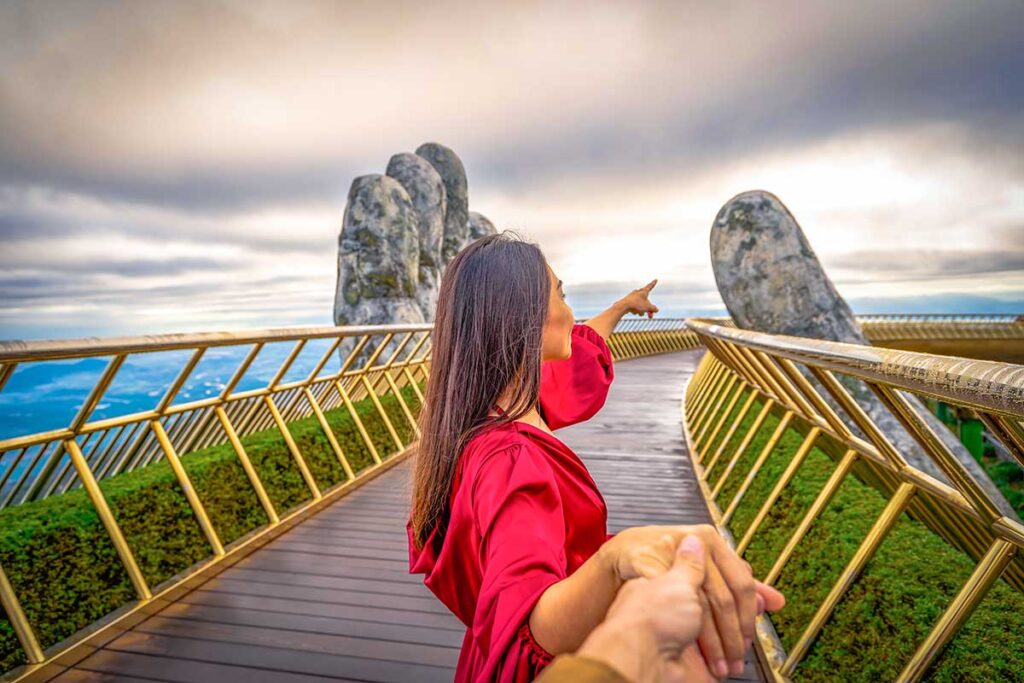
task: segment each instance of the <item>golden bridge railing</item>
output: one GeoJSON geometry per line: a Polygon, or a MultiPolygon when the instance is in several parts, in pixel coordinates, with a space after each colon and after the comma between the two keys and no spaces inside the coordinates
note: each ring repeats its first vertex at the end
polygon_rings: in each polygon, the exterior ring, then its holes
{"type": "Polygon", "coordinates": [[[778,680],[789,680],[838,605],[904,511],[978,562],[973,572],[905,666],[898,680],[918,681],[1000,577],[1018,591],[1024,591],[1024,563],[1019,552],[1024,545],[1024,527],[1019,519],[1004,514],[922,418],[913,395],[936,399],[972,410],[1024,468],[1024,366],[748,332],[710,320],[692,319],[687,323],[709,350],[687,387],[684,409],[685,432],[701,488],[716,523],[731,540],[727,525],[786,430],[796,428],[803,441],[764,500],[746,501],[758,510],[734,547],[742,554],[751,546],[773,506],[804,465],[808,454],[815,446],[829,454],[837,465],[762,580],[772,584],[800,552],[800,543],[850,473],[881,492],[889,501],[793,646],[785,653],[765,622],[759,632],[765,658],[778,680]],[[944,473],[950,483],[942,482],[914,467],[862,410],[840,378],[854,378],[864,383],[944,473]],[[776,427],[757,455],[745,454],[769,413],[779,418],[776,427]],[[730,478],[739,478],[739,487],[728,498],[721,496],[730,478]],[[754,458],[746,472],[736,467],[741,458],[754,458]],[[761,408],[752,410],[757,398],[761,408]]]}
{"type": "MultiPolygon", "coordinates": [[[[430,325],[390,325],[386,326],[302,328],[233,333],[180,334],[125,338],[0,343],[0,393],[20,366],[68,359],[107,358],[105,367],[66,428],[8,437],[0,441],[0,504],[13,507],[83,487],[108,534],[134,590],[136,601],[115,613],[107,627],[131,618],[135,611],[168,595],[187,579],[229,557],[244,554],[269,539],[266,534],[280,531],[407,455],[409,444],[403,442],[378,397],[393,394],[408,425],[401,431],[418,434],[415,416],[399,390],[408,385],[421,402],[420,382],[429,376],[430,325]],[[135,557],[142,549],[130,547],[98,482],[166,459],[167,460],[213,554],[205,560],[157,586],[149,586],[135,557]],[[229,545],[222,543],[179,455],[229,441],[269,523],[229,545]],[[126,363],[143,355],[183,351],[184,361],[151,410],[93,420],[93,414],[126,363]],[[277,428],[312,498],[286,512],[275,508],[241,441],[246,435],[277,428]],[[315,415],[345,477],[331,488],[315,479],[288,427],[290,422],[315,415]],[[182,403],[174,401],[208,351],[233,346],[242,358],[216,395],[182,403]],[[325,413],[345,407],[374,463],[357,473],[325,419],[325,413]],[[236,388],[263,352],[272,344],[283,344],[287,349],[263,386],[246,390],[236,388]],[[393,443],[393,451],[382,453],[375,447],[353,404],[368,396],[393,443]],[[298,380],[283,380],[305,350],[313,367],[298,380]],[[327,370],[340,349],[347,352],[344,361],[327,370]]],[[[29,675],[91,634],[85,631],[44,651],[8,577],[0,565],[0,599],[29,664],[22,674],[29,675]]]]}
{"type": "MultiPolygon", "coordinates": [[[[22,607],[16,591],[0,562],[0,601],[29,664],[6,678],[24,680],[42,673],[49,662],[80,647],[103,629],[116,631],[152,605],[167,601],[191,578],[248,553],[353,487],[407,456],[413,443],[404,443],[380,400],[393,394],[407,424],[402,430],[418,437],[415,410],[402,399],[402,388],[409,387],[421,403],[420,383],[429,377],[430,324],[279,329],[101,339],[0,342],[0,396],[20,368],[36,367],[54,361],[100,358],[106,362],[67,427],[0,438],[0,511],[84,488],[112,543],[137,599],[58,644],[41,644],[22,607]],[[130,547],[100,484],[104,480],[163,461],[168,462],[213,554],[187,570],[153,587],[148,583],[135,558],[145,549],[130,547]],[[229,442],[269,523],[227,544],[223,543],[182,460],[182,455],[229,442]],[[241,440],[266,429],[279,432],[312,498],[288,511],[276,509],[241,440]],[[99,418],[93,416],[125,367],[133,361],[175,351],[180,364],[149,410],[99,418]],[[332,487],[316,479],[288,425],[314,415],[346,477],[332,487]],[[228,349],[238,357],[230,376],[212,396],[176,402],[205,357],[228,349]],[[349,415],[374,463],[357,472],[326,419],[331,410],[343,410],[349,415]],[[379,451],[359,416],[354,403],[369,398],[394,447],[389,453],[379,451]],[[239,385],[274,346],[278,354],[261,367],[268,380],[255,388],[239,389],[239,385]],[[289,382],[287,377],[304,364],[308,369],[289,382]]],[[[616,360],[696,347],[700,342],[680,318],[621,320],[608,342],[616,360]]]]}
{"type": "Polygon", "coordinates": [[[687,328],[684,318],[635,318],[620,321],[608,341],[613,357],[616,361],[661,353],[697,348],[701,345],[699,337],[687,328]]]}
{"type": "Polygon", "coordinates": [[[898,340],[967,340],[974,339],[997,340],[1003,339],[1024,341],[1024,316],[1004,315],[961,314],[957,315],[909,315],[859,316],[858,320],[866,336],[875,344],[898,340]]]}

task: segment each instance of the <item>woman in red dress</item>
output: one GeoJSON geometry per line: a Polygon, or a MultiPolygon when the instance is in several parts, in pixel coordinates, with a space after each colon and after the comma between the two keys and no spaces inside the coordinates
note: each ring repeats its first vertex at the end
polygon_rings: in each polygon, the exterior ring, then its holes
{"type": "Polygon", "coordinates": [[[608,535],[606,503],[584,464],[552,431],[591,418],[603,405],[615,371],[605,338],[625,312],[653,315],[658,309],[646,298],[656,281],[634,292],[585,324],[576,324],[558,281],[537,246],[504,233],[473,241],[452,260],[442,279],[432,340],[431,371],[421,415],[408,531],[411,573],[424,573],[424,583],[467,627],[454,679],[459,682],[478,681],[524,682],[532,680],[557,654],[574,651],[603,617],[621,585],[630,578],[660,574],[672,565],[676,548],[686,534],[699,534],[707,549],[705,626],[696,645],[685,653],[679,669],[704,680],[740,669],[760,609],[781,606],[778,593],[754,581],[749,569],[708,525],[639,527],[608,535]]]}

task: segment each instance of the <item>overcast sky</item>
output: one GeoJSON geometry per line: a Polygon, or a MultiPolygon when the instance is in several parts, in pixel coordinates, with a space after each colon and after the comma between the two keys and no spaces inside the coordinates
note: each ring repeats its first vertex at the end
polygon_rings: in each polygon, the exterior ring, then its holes
{"type": "Polygon", "coordinates": [[[0,338],[55,337],[331,323],[338,237],[347,189],[355,176],[382,172],[390,156],[432,140],[453,147],[467,166],[471,208],[541,244],[578,314],[589,313],[656,276],[661,282],[651,298],[667,313],[721,312],[709,261],[709,226],[721,205],[740,191],[759,188],[775,192],[794,213],[838,288],[859,311],[1024,312],[1024,2],[1002,2],[487,2],[101,2],[31,2],[0,3],[0,338]]]}

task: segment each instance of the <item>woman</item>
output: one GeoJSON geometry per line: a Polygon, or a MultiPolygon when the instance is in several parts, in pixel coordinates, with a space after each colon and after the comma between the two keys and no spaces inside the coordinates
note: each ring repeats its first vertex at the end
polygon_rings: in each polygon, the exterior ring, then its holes
{"type": "Polygon", "coordinates": [[[577,326],[558,280],[537,247],[507,232],[473,241],[452,260],[442,279],[432,341],[431,372],[421,416],[408,531],[411,573],[425,573],[424,583],[467,627],[456,672],[456,681],[530,681],[559,653],[575,651],[605,615],[620,586],[631,578],[656,576],[672,566],[676,547],[687,534],[699,535],[706,548],[707,570],[702,593],[708,607],[698,642],[703,658],[718,677],[741,669],[759,607],[781,606],[780,594],[753,581],[749,568],[708,525],[639,527],[608,535],[606,505],[583,462],[551,431],[589,418],[602,407],[615,372],[606,339],[624,313],[656,313],[647,297],[655,282],[635,291],[586,324],[577,326]]]}

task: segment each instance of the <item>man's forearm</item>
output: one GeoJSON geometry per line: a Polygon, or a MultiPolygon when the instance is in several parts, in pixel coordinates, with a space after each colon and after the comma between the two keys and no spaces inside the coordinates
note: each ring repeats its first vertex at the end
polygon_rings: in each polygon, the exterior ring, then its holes
{"type": "Polygon", "coordinates": [[[590,327],[600,334],[606,341],[619,321],[627,311],[626,305],[620,300],[615,302],[606,310],[594,317],[584,322],[584,324],[590,327]]]}

